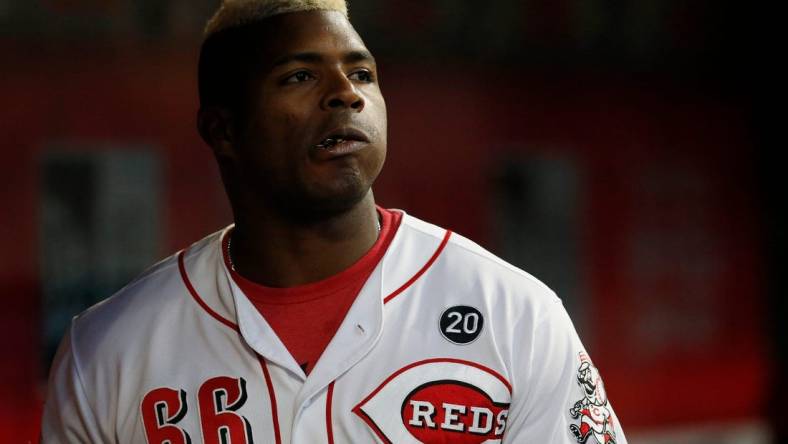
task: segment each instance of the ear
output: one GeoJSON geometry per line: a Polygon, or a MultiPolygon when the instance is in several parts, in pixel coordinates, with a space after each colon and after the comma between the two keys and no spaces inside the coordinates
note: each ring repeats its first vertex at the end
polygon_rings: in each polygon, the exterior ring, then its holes
{"type": "Polygon", "coordinates": [[[220,157],[236,155],[233,147],[235,140],[235,135],[233,121],[231,113],[226,109],[218,107],[203,107],[198,111],[197,120],[197,124],[199,132],[202,138],[213,150],[216,155],[220,157]]]}

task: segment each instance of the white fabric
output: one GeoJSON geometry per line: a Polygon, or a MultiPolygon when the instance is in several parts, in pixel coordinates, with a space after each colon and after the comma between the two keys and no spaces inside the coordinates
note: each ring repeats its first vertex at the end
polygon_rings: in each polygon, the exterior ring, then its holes
{"type": "MultiPolygon", "coordinates": [[[[43,443],[159,443],[154,437],[187,435],[192,443],[221,442],[222,433],[236,429],[227,442],[277,443],[273,419],[275,407],[281,443],[419,442],[418,435],[431,442],[579,443],[569,427],[585,422],[600,429],[600,421],[610,417],[616,444],[627,442],[606,399],[594,406],[591,401],[605,395],[600,383],[585,394],[580,380],[599,381],[559,299],[541,282],[454,233],[430,267],[406,289],[384,304],[386,299],[421,270],[443,243],[447,231],[404,214],[402,223],[386,254],[362,289],[332,341],[307,378],[270,327],[233,282],[221,257],[221,239],[229,227],[194,244],[182,254],[188,281],[208,307],[239,330],[218,321],[195,300],[181,276],[177,255],[160,262],[112,297],[75,317],[52,368],[42,427],[43,443]],[[478,337],[467,345],[450,342],[441,331],[440,320],[446,310],[457,305],[477,308],[483,321],[478,337]],[[473,419],[473,430],[505,429],[502,436],[475,437],[467,433],[473,419]],[[276,403],[270,398],[263,367],[269,372],[276,403]],[[469,398],[484,401],[486,406],[460,405],[469,398]],[[146,432],[161,426],[175,435],[146,432]],[[212,417],[234,424],[223,430],[212,417]],[[155,401],[169,390],[171,401],[155,401]],[[429,427],[417,432],[409,423],[429,427]],[[375,417],[382,423],[375,431],[375,417]]],[[[605,442],[604,434],[591,434],[586,443],[605,442]]]]}

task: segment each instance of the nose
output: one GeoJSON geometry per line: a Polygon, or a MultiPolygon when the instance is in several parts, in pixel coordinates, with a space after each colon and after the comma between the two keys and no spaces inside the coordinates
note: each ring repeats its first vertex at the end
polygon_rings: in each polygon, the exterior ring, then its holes
{"type": "Polygon", "coordinates": [[[365,103],[364,98],[360,95],[352,81],[345,76],[344,73],[340,73],[331,83],[322,101],[321,107],[325,110],[332,110],[347,109],[359,112],[363,110],[365,103]]]}

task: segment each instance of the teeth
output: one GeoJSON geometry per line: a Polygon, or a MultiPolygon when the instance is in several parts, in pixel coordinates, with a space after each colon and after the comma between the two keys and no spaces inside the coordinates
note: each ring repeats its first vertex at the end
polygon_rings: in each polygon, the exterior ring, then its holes
{"type": "Polygon", "coordinates": [[[345,139],[341,138],[326,138],[322,143],[317,145],[317,147],[323,149],[327,149],[333,147],[333,146],[338,144],[344,142],[345,139]]]}

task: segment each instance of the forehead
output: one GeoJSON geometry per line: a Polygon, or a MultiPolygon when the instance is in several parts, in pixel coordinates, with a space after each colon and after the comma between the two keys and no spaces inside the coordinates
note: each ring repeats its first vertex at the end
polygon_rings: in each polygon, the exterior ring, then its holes
{"type": "Polygon", "coordinates": [[[263,46],[263,50],[268,60],[273,62],[279,57],[290,54],[304,52],[315,52],[330,56],[334,54],[340,55],[350,51],[367,50],[361,38],[346,18],[341,13],[333,11],[311,11],[285,14],[271,18],[266,30],[263,46]]]}

